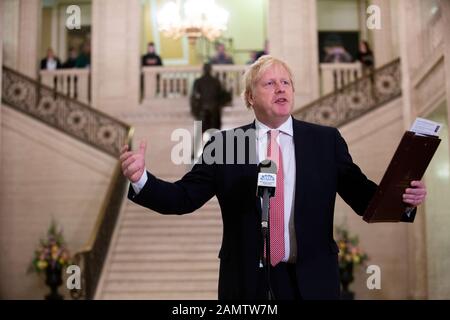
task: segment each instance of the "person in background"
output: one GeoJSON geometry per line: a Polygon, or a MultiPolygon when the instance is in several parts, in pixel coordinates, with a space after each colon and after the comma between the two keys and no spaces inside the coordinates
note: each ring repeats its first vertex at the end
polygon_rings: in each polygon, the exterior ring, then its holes
{"type": "Polygon", "coordinates": [[[153,42],[149,42],[147,46],[147,52],[146,54],[142,56],[142,63],[141,61],[142,66],[163,66],[162,61],[159,55],[157,53],[156,55],[155,46],[153,42]]]}
{"type": "Polygon", "coordinates": [[[61,68],[61,64],[59,58],[55,56],[55,54],[52,48],[48,48],[46,57],[45,58],[41,60],[40,67],[41,70],[55,70],[61,68]]]}
{"type": "Polygon", "coordinates": [[[213,64],[234,64],[233,58],[227,54],[225,48],[224,44],[220,43],[219,42],[216,46],[216,54],[210,59],[210,63],[213,64]]]}
{"type": "Polygon", "coordinates": [[[336,46],[325,47],[326,55],[324,61],[324,62],[329,63],[349,63],[353,61],[352,57],[342,45],[334,45],[336,46]]]}
{"type": "MultiPolygon", "coordinates": [[[[163,64],[161,58],[158,54],[156,54],[155,46],[153,42],[149,42],[147,46],[147,52],[144,56],[143,54],[141,61],[141,65],[142,67],[146,67],[151,66],[149,67],[158,66],[163,66],[163,64]]],[[[161,93],[161,76],[158,72],[156,75],[156,93],[159,94],[161,93]]],[[[141,82],[140,80],[141,86],[140,84],[142,94],[143,94],[144,86],[144,75],[145,74],[141,73],[141,82]]]]}
{"type": "Polygon", "coordinates": [[[191,99],[191,112],[196,119],[202,121],[202,133],[213,128],[220,130],[221,128],[221,97],[222,87],[220,81],[212,75],[212,65],[206,62],[203,66],[203,72],[202,76],[194,81],[191,99]]]}
{"type": "Polygon", "coordinates": [[[250,52],[250,59],[245,63],[248,65],[250,65],[256,61],[256,57],[258,52],[254,50],[250,52]]]}
{"type": "Polygon", "coordinates": [[[265,40],[264,45],[264,49],[260,51],[257,52],[255,56],[255,60],[254,61],[258,60],[261,56],[269,54],[269,44],[268,40],[265,40]]]}
{"type": "Polygon", "coordinates": [[[90,66],[91,52],[91,48],[89,43],[87,41],[83,46],[83,48],[81,54],[77,57],[75,65],[76,68],[89,68],[90,66]]]}
{"type": "Polygon", "coordinates": [[[374,56],[372,51],[367,41],[360,41],[359,45],[359,49],[357,57],[357,61],[361,62],[363,69],[363,73],[366,74],[372,72],[374,67],[374,56]]]}
{"type": "Polygon", "coordinates": [[[77,59],[78,58],[78,54],[77,50],[73,47],[70,47],[69,50],[69,56],[62,66],[62,68],[75,68],[77,59]]]}

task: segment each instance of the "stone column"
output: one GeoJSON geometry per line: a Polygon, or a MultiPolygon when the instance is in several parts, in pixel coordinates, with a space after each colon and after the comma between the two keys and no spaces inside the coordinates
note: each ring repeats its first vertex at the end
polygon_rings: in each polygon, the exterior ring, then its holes
{"type": "Polygon", "coordinates": [[[381,66],[391,61],[397,57],[396,46],[397,39],[395,33],[396,33],[394,20],[396,19],[397,13],[395,13],[395,3],[393,6],[390,0],[372,0],[369,4],[378,6],[380,9],[381,25],[381,29],[375,29],[371,30],[371,34],[374,48],[373,48],[375,59],[375,67],[381,66]]]}
{"type": "MultiPolygon", "coordinates": [[[[450,125],[450,38],[448,35],[443,37],[444,41],[444,52],[445,74],[446,96],[447,108],[447,112],[448,122],[450,125]]],[[[443,30],[450,30],[450,2],[445,0],[440,0],[440,9],[442,10],[443,24],[443,30]]]]}
{"type": "Polygon", "coordinates": [[[6,65],[24,74],[33,78],[37,76],[39,58],[38,49],[38,45],[40,37],[41,4],[41,0],[4,0],[2,13],[4,18],[3,25],[5,38],[4,42],[5,60],[6,65]]]}
{"type": "Polygon", "coordinates": [[[20,0],[19,24],[18,55],[18,71],[33,78],[36,78],[38,70],[38,63],[40,59],[38,52],[39,48],[41,14],[42,8],[41,0],[20,0]]]}
{"type": "Polygon", "coordinates": [[[410,40],[412,36],[411,28],[409,23],[407,22],[414,18],[413,16],[412,7],[408,0],[401,0],[398,2],[398,6],[399,16],[398,14],[399,23],[398,36],[400,40],[401,75],[402,79],[402,84],[403,116],[404,128],[407,130],[415,117],[418,115],[413,105],[413,90],[411,82],[411,51],[410,40]]]}
{"type": "MultiPolygon", "coordinates": [[[[397,9],[398,15],[398,30],[399,48],[401,61],[402,93],[403,119],[404,130],[408,130],[412,122],[418,115],[412,82],[413,59],[414,60],[411,43],[417,36],[418,32],[415,28],[419,21],[416,14],[417,6],[417,2],[409,0],[399,0],[397,9]]],[[[408,298],[413,299],[427,299],[428,295],[427,247],[426,222],[426,214],[424,206],[420,206],[417,212],[415,221],[407,230],[408,252],[407,256],[408,262],[408,292],[409,290],[408,298]]]]}
{"type": "Polygon", "coordinates": [[[319,97],[318,33],[317,28],[317,23],[316,0],[269,0],[269,6],[267,23],[270,54],[283,60],[290,66],[294,74],[295,81],[296,107],[299,107],[319,97]]]}
{"type": "Polygon", "coordinates": [[[91,61],[92,83],[92,100],[93,106],[111,114],[115,114],[127,111],[138,106],[139,102],[140,56],[140,0],[92,0],[92,41],[91,45],[92,51],[91,61]]]}
{"type": "Polygon", "coordinates": [[[19,18],[20,2],[17,0],[2,0],[2,11],[0,12],[2,17],[2,23],[1,28],[3,31],[3,40],[2,42],[3,48],[2,52],[4,53],[3,59],[3,63],[10,68],[17,69],[18,61],[17,55],[18,57],[19,23],[19,18]]]}
{"type": "MultiPolygon", "coordinates": [[[[3,1],[0,1],[0,68],[4,67],[3,66],[3,23],[4,5],[3,1]]],[[[2,151],[2,133],[1,135],[2,129],[2,109],[3,111],[2,102],[2,71],[0,71],[0,154],[4,154],[2,151]]],[[[2,168],[2,158],[0,155],[0,168],[2,168]]],[[[0,179],[2,179],[1,174],[1,170],[0,173],[0,179]]],[[[0,192],[1,194],[1,189],[0,192]]]]}
{"type": "Polygon", "coordinates": [[[358,0],[358,18],[359,16],[358,22],[360,34],[360,39],[368,41],[369,39],[369,30],[368,30],[366,25],[367,15],[366,11],[367,9],[367,1],[365,0],[358,0]]]}

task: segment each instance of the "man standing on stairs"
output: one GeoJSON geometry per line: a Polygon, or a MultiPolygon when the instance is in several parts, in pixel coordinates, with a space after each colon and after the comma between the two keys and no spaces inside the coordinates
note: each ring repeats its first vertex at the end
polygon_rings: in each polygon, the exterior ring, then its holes
{"type": "Polygon", "coordinates": [[[212,65],[206,62],[203,66],[203,75],[194,81],[192,93],[190,101],[191,103],[191,114],[198,120],[202,120],[202,133],[213,128],[219,130],[221,129],[221,107],[222,107],[220,99],[221,98],[222,86],[219,80],[212,75],[212,65]]]}
{"type": "MultiPolygon", "coordinates": [[[[229,131],[218,132],[206,145],[202,157],[187,174],[174,184],[159,179],[146,170],[145,160],[146,142],[141,142],[138,152],[129,151],[127,146],[123,147],[121,157],[123,174],[130,180],[129,198],[136,203],[164,214],[183,214],[195,211],[215,195],[218,199],[221,209],[224,228],[222,245],[220,250],[219,299],[263,299],[267,297],[267,284],[259,262],[262,243],[261,232],[261,201],[256,195],[257,163],[269,157],[278,163],[277,183],[275,196],[271,199],[270,228],[271,286],[276,299],[338,299],[340,292],[338,264],[338,248],[333,238],[333,218],[336,193],[359,215],[363,214],[377,187],[375,183],[369,180],[353,162],[346,144],[337,129],[295,120],[291,115],[294,104],[294,88],[292,74],[289,67],[282,61],[270,56],[264,56],[250,66],[244,77],[245,83],[244,97],[246,105],[254,111],[255,122],[229,131]],[[243,135],[245,141],[243,149],[232,148],[233,154],[227,158],[228,143],[234,143],[243,135]],[[211,153],[210,147],[220,139],[223,143],[211,153]],[[211,154],[224,157],[214,162],[207,160],[211,154]]],[[[404,192],[403,201],[413,209],[402,218],[406,222],[413,222],[415,214],[414,208],[424,201],[426,193],[424,183],[414,180],[404,192]]]]}

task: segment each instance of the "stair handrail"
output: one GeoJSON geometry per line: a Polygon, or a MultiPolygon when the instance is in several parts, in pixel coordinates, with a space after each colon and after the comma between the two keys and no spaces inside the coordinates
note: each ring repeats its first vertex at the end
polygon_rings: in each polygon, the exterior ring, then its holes
{"type": "Polygon", "coordinates": [[[293,112],[293,116],[297,119],[319,124],[336,127],[340,127],[370,112],[401,96],[401,76],[400,57],[376,69],[372,72],[368,72],[362,77],[348,84],[337,90],[315,100],[293,112]]]}
{"type": "Polygon", "coordinates": [[[84,143],[94,147],[114,157],[118,155],[122,146],[128,138],[129,125],[105,113],[79,101],[71,98],[63,94],[48,86],[41,83],[6,66],[2,67],[2,100],[5,104],[54,128],[65,133],[78,140],[84,143]]]}
{"type": "MultiPolygon", "coordinates": [[[[123,203],[127,193],[128,181],[122,173],[120,161],[118,162],[114,170],[113,176],[110,182],[94,227],[91,232],[89,239],[81,250],[75,253],[74,258],[74,263],[79,266],[82,271],[81,280],[81,288],[71,290],[71,296],[75,299],[79,299],[83,298],[87,300],[94,299],[97,287],[106,259],[110,244],[123,203]]],[[[128,143],[131,147],[131,140],[134,133],[130,130],[128,143]]]]}

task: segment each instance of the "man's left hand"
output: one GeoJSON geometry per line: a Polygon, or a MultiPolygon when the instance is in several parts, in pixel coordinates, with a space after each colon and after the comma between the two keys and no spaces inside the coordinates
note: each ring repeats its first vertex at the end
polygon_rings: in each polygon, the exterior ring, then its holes
{"type": "Polygon", "coordinates": [[[411,183],[411,187],[406,189],[404,194],[403,195],[403,202],[408,203],[411,207],[415,207],[423,203],[425,199],[427,193],[425,184],[421,181],[412,181],[411,183]]]}

